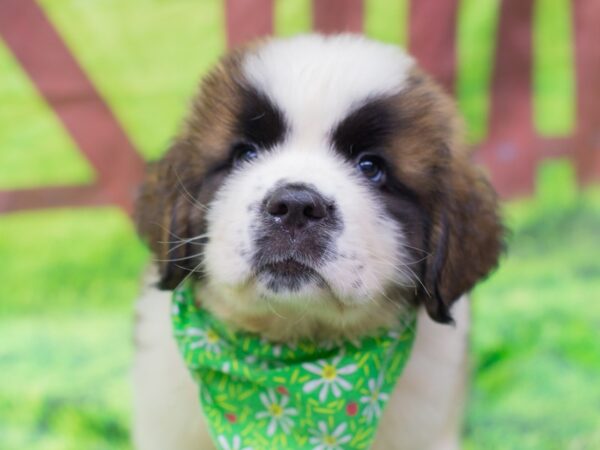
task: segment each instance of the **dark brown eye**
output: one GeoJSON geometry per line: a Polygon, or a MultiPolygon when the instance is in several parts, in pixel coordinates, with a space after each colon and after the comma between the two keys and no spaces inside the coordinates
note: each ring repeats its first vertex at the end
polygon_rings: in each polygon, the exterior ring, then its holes
{"type": "Polygon", "coordinates": [[[379,183],[383,181],[384,176],[384,172],[381,161],[378,158],[370,156],[365,156],[360,159],[357,165],[358,168],[365,177],[374,183],[379,183]]]}
{"type": "Polygon", "coordinates": [[[235,165],[239,165],[248,162],[252,161],[258,157],[258,148],[253,144],[244,142],[236,144],[233,148],[233,161],[235,165]]]}

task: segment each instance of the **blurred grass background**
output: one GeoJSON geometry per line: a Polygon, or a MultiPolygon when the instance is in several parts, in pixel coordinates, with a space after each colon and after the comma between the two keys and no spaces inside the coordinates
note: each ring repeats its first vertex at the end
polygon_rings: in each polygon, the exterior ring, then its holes
{"type": "MultiPolygon", "coordinates": [[[[114,208],[27,212],[0,217],[0,449],[128,449],[131,406],[128,374],[132,353],[132,309],[141,273],[150,257],[136,237],[128,218],[114,208]]],[[[474,296],[474,327],[472,341],[472,388],[465,429],[466,449],[600,449],[600,302],[600,188],[577,189],[571,165],[561,160],[541,166],[534,198],[508,202],[503,209],[511,232],[508,251],[498,271],[476,289],[474,296]]],[[[133,141],[148,160],[159,157],[173,134],[199,77],[225,49],[222,6],[220,0],[131,0],[127,1],[45,0],[40,2],[120,120],[133,141]]],[[[0,40],[0,189],[91,180],[93,172],[0,40]]],[[[574,126],[574,95],[568,0],[537,0],[535,12],[535,124],[547,135],[567,134],[574,126]]],[[[459,18],[457,100],[468,121],[470,137],[473,143],[485,137],[490,73],[499,0],[462,0],[459,18]]],[[[407,1],[367,0],[365,30],[371,37],[402,44],[406,42],[407,1]]],[[[284,36],[310,29],[310,2],[305,0],[276,0],[275,31],[284,36]]]]}

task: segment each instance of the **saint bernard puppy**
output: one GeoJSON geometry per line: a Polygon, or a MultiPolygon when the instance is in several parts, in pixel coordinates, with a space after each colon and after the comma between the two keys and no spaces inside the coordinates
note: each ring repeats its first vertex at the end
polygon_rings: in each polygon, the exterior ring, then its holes
{"type": "Polygon", "coordinates": [[[163,159],[151,165],[138,199],[136,219],[139,231],[156,256],[158,289],[149,286],[138,304],[134,374],[134,441],[139,450],[204,450],[214,448],[203,420],[196,384],[188,373],[172,335],[169,313],[169,292],[187,278],[200,286],[202,306],[235,329],[250,331],[274,342],[291,342],[301,339],[355,339],[404,319],[413,309],[418,311],[417,335],[410,358],[382,416],[373,449],[458,449],[467,375],[469,309],[465,294],[496,265],[503,244],[495,192],[471,161],[462,139],[461,124],[453,101],[403,50],[354,35],[309,35],[286,39],[268,39],[228,53],[203,80],[180,130],[163,159]]]}

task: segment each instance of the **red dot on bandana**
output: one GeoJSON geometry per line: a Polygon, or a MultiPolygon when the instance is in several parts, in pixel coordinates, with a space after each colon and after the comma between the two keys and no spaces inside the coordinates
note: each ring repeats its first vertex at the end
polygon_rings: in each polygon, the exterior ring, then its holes
{"type": "Polygon", "coordinates": [[[281,394],[282,395],[289,395],[289,391],[284,386],[280,386],[276,388],[277,392],[281,394]]]}
{"type": "Polygon", "coordinates": [[[235,423],[237,419],[236,415],[231,413],[227,413],[226,415],[225,413],[225,418],[231,423],[235,423]]]}
{"type": "Polygon", "coordinates": [[[351,402],[347,404],[346,409],[346,413],[350,416],[354,416],[357,414],[358,410],[358,406],[356,402],[351,402]]]}

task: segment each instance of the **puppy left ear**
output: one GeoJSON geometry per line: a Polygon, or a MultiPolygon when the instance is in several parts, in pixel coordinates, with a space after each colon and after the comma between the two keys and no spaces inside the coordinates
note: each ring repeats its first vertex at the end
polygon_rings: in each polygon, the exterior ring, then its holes
{"type": "Polygon", "coordinates": [[[189,158],[181,157],[181,153],[188,151],[186,142],[181,141],[173,144],[163,159],[148,165],[144,181],[140,189],[136,203],[135,220],[139,234],[146,242],[154,254],[160,277],[158,287],[164,290],[173,290],[191,273],[196,273],[198,262],[194,257],[199,251],[197,246],[193,248],[188,239],[197,234],[203,223],[203,210],[194,204],[198,187],[187,181],[192,178],[186,175],[187,166],[179,161],[188,161],[189,158]]]}
{"type": "Polygon", "coordinates": [[[439,192],[437,204],[433,207],[429,243],[429,250],[424,277],[424,288],[421,297],[428,313],[433,320],[442,323],[452,323],[450,307],[462,295],[471,290],[478,281],[487,276],[496,265],[503,248],[503,239],[504,229],[499,218],[497,197],[495,191],[481,173],[465,158],[459,156],[450,163],[443,188],[439,192]]]}

